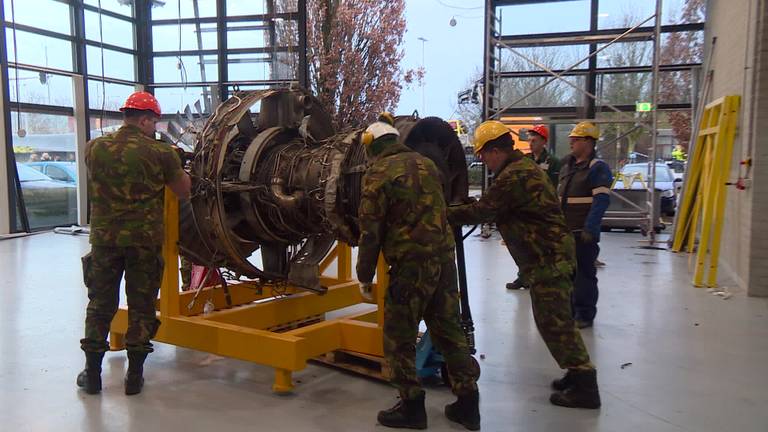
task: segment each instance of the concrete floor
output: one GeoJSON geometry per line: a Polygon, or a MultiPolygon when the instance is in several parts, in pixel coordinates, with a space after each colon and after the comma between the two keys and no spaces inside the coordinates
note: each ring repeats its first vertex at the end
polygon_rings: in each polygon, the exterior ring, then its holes
{"type": "MultiPolygon", "coordinates": [[[[483,354],[481,385],[482,428],[486,431],[768,431],[768,299],[747,298],[743,291],[726,300],[690,286],[686,258],[665,251],[638,249],[638,234],[605,234],[602,244],[606,267],[598,272],[602,291],[595,328],[583,332],[599,372],[603,405],[600,411],[574,410],[549,405],[549,381],[561,374],[534,328],[528,292],[506,292],[504,283],[513,279],[517,270],[496,236],[486,241],[473,236],[467,244],[472,310],[475,318],[478,352],[483,354]]],[[[103,376],[105,389],[100,396],[88,396],[76,390],[74,380],[84,361],[77,342],[82,333],[86,297],[78,260],[89,248],[87,238],[45,234],[0,242],[0,431],[143,431],[166,430],[203,431],[279,430],[290,431],[387,431],[375,422],[376,411],[395,403],[395,392],[385,384],[314,365],[294,375],[297,386],[292,396],[275,396],[270,390],[274,373],[269,368],[158,343],[147,365],[145,390],[140,396],[126,397],[121,386],[126,364],[123,352],[107,353],[103,376]]],[[[427,399],[430,430],[464,430],[443,418],[442,407],[453,399],[448,389],[429,389],[427,399]]]]}

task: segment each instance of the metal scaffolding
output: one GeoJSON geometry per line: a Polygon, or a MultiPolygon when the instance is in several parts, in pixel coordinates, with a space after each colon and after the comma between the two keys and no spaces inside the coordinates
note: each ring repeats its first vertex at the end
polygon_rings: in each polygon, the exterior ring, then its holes
{"type": "Polygon", "coordinates": [[[591,18],[589,31],[507,36],[502,34],[502,15],[497,13],[499,7],[564,2],[573,0],[486,0],[483,107],[482,112],[483,120],[498,119],[508,124],[526,124],[532,121],[510,121],[503,116],[522,114],[542,116],[555,114],[561,117],[548,120],[550,124],[573,123],[586,120],[598,123],[630,124],[629,128],[611,141],[601,144],[601,149],[613,145],[638,130],[643,129],[649,133],[651,139],[648,174],[650,178],[645,205],[640,206],[617,194],[612,195],[624,201],[641,213],[645,222],[640,228],[642,232],[647,233],[650,243],[656,243],[655,232],[658,201],[655,186],[658,139],[659,110],[672,109],[690,109],[692,104],[663,104],[659,98],[660,74],[665,71],[697,70],[701,64],[661,65],[661,38],[663,34],[685,31],[703,31],[703,23],[692,23],[669,25],[662,25],[662,0],[656,0],[654,13],[630,28],[622,29],[599,29],[597,19],[600,0],[591,0],[590,6],[591,18]],[[629,113],[634,110],[634,106],[619,105],[597,96],[597,75],[616,73],[639,73],[650,72],[652,81],[650,98],[652,109],[649,117],[638,118],[629,113]],[[614,68],[597,68],[597,54],[619,42],[653,40],[652,65],[614,68]],[[589,55],[562,70],[556,70],[522,52],[520,48],[529,47],[564,46],[589,44],[589,55]],[[584,96],[584,107],[520,107],[521,103],[554,82],[562,83],[584,96]],[[502,78],[549,77],[546,81],[504,106],[499,96],[502,78]],[[509,52],[535,67],[536,71],[501,71],[501,52],[509,52]],[[618,117],[614,119],[596,119],[596,112],[608,110],[617,113],[618,117]],[[567,76],[586,76],[586,89],[567,80],[567,76]],[[655,19],[653,27],[644,26],[655,19]],[[587,69],[578,67],[588,62],[587,69]]]}

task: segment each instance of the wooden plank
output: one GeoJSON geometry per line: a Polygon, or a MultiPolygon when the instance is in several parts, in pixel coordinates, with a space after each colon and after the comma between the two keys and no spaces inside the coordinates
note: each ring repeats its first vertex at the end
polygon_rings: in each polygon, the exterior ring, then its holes
{"type": "Polygon", "coordinates": [[[375,379],[382,381],[389,382],[392,377],[391,369],[387,364],[386,360],[380,357],[363,354],[345,350],[337,350],[309,360],[318,363],[375,379]]]}

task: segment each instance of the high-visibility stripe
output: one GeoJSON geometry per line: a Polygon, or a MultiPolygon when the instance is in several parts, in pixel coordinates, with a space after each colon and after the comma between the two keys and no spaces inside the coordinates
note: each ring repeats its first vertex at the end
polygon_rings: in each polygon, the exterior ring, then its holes
{"type": "Polygon", "coordinates": [[[590,204],[594,201],[592,197],[568,197],[567,199],[567,203],[570,204],[590,204]]]}
{"type": "Polygon", "coordinates": [[[592,195],[595,195],[603,193],[606,194],[610,194],[610,190],[608,187],[602,186],[601,187],[593,188],[592,191],[592,195]]]}

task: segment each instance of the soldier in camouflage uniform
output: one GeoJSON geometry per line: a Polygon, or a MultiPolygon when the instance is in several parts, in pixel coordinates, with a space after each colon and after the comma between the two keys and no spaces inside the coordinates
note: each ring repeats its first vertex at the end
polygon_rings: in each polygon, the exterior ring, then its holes
{"type": "Polygon", "coordinates": [[[550,399],[553,404],[569,407],[599,408],[600,401],[595,369],[572,317],[570,300],[575,262],[574,239],[566,225],[555,190],[544,171],[538,168],[534,161],[513,148],[514,142],[507,127],[498,121],[489,121],[480,125],[475,133],[474,150],[495,174],[495,180],[479,201],[448,208],[448,218],[452,224],[473,224],[495,222],[512,256],[519,267],[523,281],[530,289],[534,320],[550,352],[560,367],[568,370],[564,378],[555,381],[551,384],[555,390],[550,399]]]}
{"type": "Polygon", "coordinates": [[[129,322],[126,340],[129,364],[125,382],[125,394],[139,393],[143,384],[143,363],[148,353],[152,351],[150,340],[155,334],[160,324],[156,317],[155,305],[163,271],[161,248],[164,236],[163,217],[164,186],[168,185],[179,196],[188,198],[190,189],[190,178],[182,171],[179,157],[171,147],[154,139],[155,126],[160,117],[160,106],[150,93],[138,92],[130,96],[121,109],[124,113],[124,124],[118,131],[90,141],[85,149],[85,159],[88,170],[91,226],[90,242],[92,246],[91,252],[83,258],[84,282],[88,289],[89,304],[86,311],[85,336],[81,341],[81,348],[86,354],[86,367],[77,378],[77,384],[91,395],[101,391],[101,364],[104,353],[110,348],[106,341],[112,320],[118,308],[121,279],[125,275],[129,322]]]}
{"type": "Polygon", "coordinates": [[[391,124],[381,121],[369,126],[363,138],[371,165],[365,175],[359,217],[361,231],[357,267],[358,278],[365,288],[372,283],[380,250],[390,267],[390,280],[384,304],[384,354],[393,374],[392,383],[399,391],[401,401],[391,409],[379,412],[378,421],[384,426],[423,429],[427,427],[424,392],[419,384],[415,367],[415,345],[420,321],[424,318],[434,343],[445,358],[457,402],[446,406],[446,416],[473,431],[480,428],[479,395],[476,382],[480,369],[470,354],[466,337],[460,325],[454,238],[446,217],[446,206],[439,174],[433,162],[398,142],[399,133],[391,124]]]}
{"type": "MultiPolygon", "coordinates": [[[[554,186],[557,187],[561,163],[556,157],[547,150],[546,145],[548,138],[548,128],[544,125],[539,124],[528,130],[529,141],[531,152],[525,155],[533,160],[537,166],[546,172],[548,177],[554,186]]],[[[515,281],[506,284],[506,289],[524,289],[528,288],[524,284],[519,274],[515,281]]]]}

